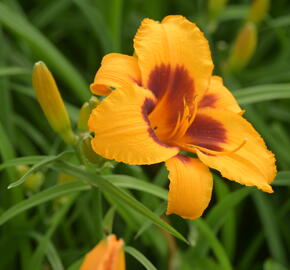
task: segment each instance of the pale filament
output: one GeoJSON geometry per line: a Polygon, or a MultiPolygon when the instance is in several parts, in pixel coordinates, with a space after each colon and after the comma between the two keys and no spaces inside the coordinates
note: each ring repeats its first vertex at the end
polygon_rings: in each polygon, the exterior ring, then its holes
{"type": "Polygon", "coordinates": [[[223,156],[231,154],[236,152],[240,149],[246,144],[247,140],[248,139],[244,139],[238,146],[231,150],[225,151],[216,151],[208,149],[204,147],[199,146],[191,144],[185,144],[183,145],[187,148],[195,148],[199,150],[208,154],[212,154],[216,156],[223,156]]]}

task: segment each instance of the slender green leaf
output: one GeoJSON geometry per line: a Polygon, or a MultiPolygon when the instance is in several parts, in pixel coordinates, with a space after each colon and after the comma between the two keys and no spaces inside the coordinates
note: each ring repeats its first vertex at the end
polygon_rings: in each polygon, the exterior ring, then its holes
{"type": "Polygon", "coordinates": [[[72,181],[74,182],[70,182],[59,185],[54,186],[43,191],[38,193],[35,195],[25,200],[24,200],[13,206],[4,212],[0,217],[0,225],[1,225],[22,212],[40,204],[56,198],[61,196],[67,194],[74,192],[87,190],[91,188],[90,187],[89,185],[84,183],[81,181],[72,181]]]}
{"type": "Polygon", "coordinates": [[[3,127],[0,121],[0,153],[3,159],[3,160],[7,160],[13,158],[15,155],[14,150],[3,127]]]}
{"type": "Polygon", "coordinates": [[[82,258],[80,259],[75,262],[69,267],[68,268],[67,270],[79,270],[81,265],[82,265],[84,258],[82,258]]]}
{"type": "MultiPolygon", "coordinates": [[[[236,215],[236,210],[235,212],[234,209],[230,210],[224,223],[222,228],[221,235],[223,245],[230,259],[232,259],[234,256],[236,245],[236,238],[237,234],[236,232],[237,228],[236,215]]],[[[230,192],[229,187],[225,181],[219,177],[215,175],[214,180],[215,184],[214,189],[218,202],[222,201],[226,196],[230,194],[230,192]]]]}
{"type": "MultiPolygon", "coordinates": [[[[245,198],[255,189],[247,187],[242,188],[229,194],[212,208],[208,214],[205,218],[206,222],[211,227],[216,234],[218,231],[227,219],[231,211],[232,210],[245,198]]],[[[202,238],[200,239],[199,240],[199,252],[204,255],[208,250],[209,246],[208,242],[202,238]]]]}
{"type": "Polygon", "coordinates": [[[267,85],[260,85],[246,88],[233,91],[233,95],[238,99],[239,104],[243,105],[255,103],[269,100],[284,99],[289,99],[290,97],[290,84],[271,84],[267,85]]]}
{"type": "MultiPolygon", "coordinates": [[[[290,24],[290,18],[287,14],[286,16],[279,16],[279,17],[268,21],[269,27],[269,28],[284,27],[289,26],[290,24]]],[[[267,30],[268,26],[266,29],[267,30]]]]}
{"type": "Polygon", "coordinates": [[[67,8],[68,8],[72,1],[73,0],[60,0],[58,1],[53,1],[46,4],[41,12],[40,12],[36,14],[36,18],[33,21],[34,24],[41,28],[45,27],[46,26],[50,23],[54,21],[58,16],[61,16],[62,12],[67,8]]]}
{"type": "MultiPolygon", "coordinates": [[[[11,116],[13,113],[13,109],[12,94],[10,90],[11,82],[10,78],[6,77],[1,77],[0,80],[0,97],[1,95],[0,102],[0,120],[2,124],[5,129],[6,133],[12,142],[15,137],[16,133],[15,135],[14,124],[12,120],[11,122],[11,116]]],[[[7,46],[1,32],[0,30],[0,42],[1,46],[0,59],[0,65],[4,63],[5,63],[5,55],[9,52],[4,48],[7,47],[7,46]]]]}
{"type": "Polygon", "coordinates": [[[108,192],[106,192],[102,190],[102,193],[111,206],[115,207],[116,211],[122,218],[126,224],[126,226],[131,232],[131,230],[135,231],[139,228],[140,224],[143,224],[144,220],[144,216],[143,216],[139,214],[133,209],[129,207],[128,207],[127,203],[124,202],[114,195],[108,192]]]}
{"type": "Polygon", "coordinates": [[[109,32],[108,31],[107,26],[104,20],[103,15],[96,7],[82,0],[74,0],[75,3],[80,9],[86,17],[91,26],[93,32],[100,42],[104,53],[108,53],[112,51],[112,37],[111,37],[109,32]]]}
{"type": "Polygon", "coordinates": [[[215,229],[215,231],[217,231],[227,218],[227,214],[235,207],[255,189],[248,187],[244,187],[240,189],[229,194],[222,200],[211,209],[209,213],[206,217],[206,220],[210,227],[215,229]]]}
{"type": "Polygon", "coordinates": [[[112,232],[113,225],[115,214],[115,207],[111,207],[104,217],[103,222],[103,226],[104,230],[107,234],[111,234],[112,232]]]}
{"type": "Polygon", "coordinates": [[[263,226],[269,249],[273,258],[278,262],[283,264],[287,264],[287,257],[285,253],[285,250],[283,246],[281,237],[280,233],[274,213],[272,206],[265,195],[260,192],[253,193],[253,198],[256,205],[261,222],[263,226]]]}
{"type": "MultiPolygon", "coordinates": [[[[258,252],[260,251],[265,237],[264,236],[263,231],[260,231],[251,242],[248,246],[242,257],[239,261],[239,263],[237,269],[249,269],[252,263],[252,262],[257,255],[258,252]]],[[[279,210],[277,215],[278,219],[279,220],[283,220],[285,215],[289,213],[288,212],[290,208],[290,200],[289,198],[279,210]]]]}
{"type": "Polygon", "coordinates": [[[89,96],[89,93],[87,85],[83,80],[79,74],[75,69],[68,61],[57,49],[48,39],[23,17],[12,10],[4,3],[0,3],[0,22],[10,30],[20,36],[24,40],[30,44],[33,49],[33,51],[41,57],[43,61],[47,62],[48,66],[55,70],[58,74],[67,84],[72,90],[79,99],[83,101],[87,100],[89,96]]]}
{"type": "Polygon", "coordinates": [[[17,67],[1,67],[0,70],[0,76],[5,76],[22,75],[26,75],[30,73],[30,70],[26,69],[27,68],[17,67]]]}
{"type": "MultiPolygon", "coordinates": [[[[52,270],[64,270],[64,268],[59,255],[58,254],[56,249],[50,240],[48,240],[47,246],[45,252],[45,253],[50,264],[52,268],[52,270]]],[[[34,238],[39,242],[40,242],[43,240],[44,236],[34,232],[32,232],[31,235],[34,238]]]]}
{"type": "MultiPolygon", "coordinates": [[[[143,224],[138,231],[135,236],[134,239],[136,239],[141,235],[152,225],[152,221],[149,220],[143,224]]],[[[166,206],[167,208],[166,204],[162,203],[164,204],[160,204],[160,206],[153,212],[155,213],[159,216],[161,216],[166,210],[166,206]]]]}
{"type": "Polygon", "coordinates": [[[135,178],[130,176],[120,175],[105,175],[104,178],[113,183],[118,184],[119,187],[128,188],[132,188],[130,187],[134,186],[136,190],[144,191],[151,194],[156,196],[162,199],[167,200],[167,191],[162,188],[152,184],[135,178]]]}
{"type": "Polygon", "coordinates": [[[14,118],[15,125],[20,128],[23,132],[27,134],[32,141],[41,148],[44,152],[48,152],[50,148],[50,146],[45,137],[41,132],[28,121],[24,118],[18,115],[15,115],[14,118]]]}
{"type": "MultiPolygon", "coordinates": [[[[78,191],[89,190],[91,186],[81,181],[76,181],[72,182],[69,182],[61,185],[57,185],[40,192],[33,196],[27,199],[20,202],[4,212],[0,217],[0,225],[1,225],[18,214],[24,211],[36,206],[40,204],[56,198],[63,195],[78,191]]],[[[152,185],[151,183],[152,189],[148,188],[150,184],[146,185],[144,189],[142,189],[143,185],[139,185],[141,181],[136,179],[119,176],[115,178],[113,181],[115,185],[132,189],[139,190],[150,193],[156,195],[156,194],[161,196],[161,198],[164,197],[163,192],[159,193],[156,193],[154,185],[152,185]],[[127,180],[133,180],[131,184],[127,180]]],[[[108,179],[113,179],[111,176],[108,176],[108,179]]],[[[81,176],[80,179],[84,179],[81,176]]]]}
{"type": "Polygon", "coordinates": [[[263,117],[262,113],[257,111],[257,106],[255,107],[250,105],[245,108],[247,112],[246,116],[247,118],[263,136],[263,137],[268,143],[271,147],[271,150],[275,153],[277,160],[278,165],[283,168],[283,170],[287,169],[290,162],[290,160],[289,151],[287,151],[287,147],[284,147],[284,146],[279,139],[275,137],[267,122],[263,117]]]}
{"type": "Polygon", "coordinates": [[[123,20],[122,19],[123,0],[111,0],[110,2],[110,6],[109,21],[108,21],[110,29],[112,36],[112,45],[113,51],[118,52],[122,51],[121,50],[121,29],[123,20]]]}
{"type": "MultiPolygon", "coordinates": [[[[0,154],[4,162],[15,157],[15,154],[14,149],[10,141],[9,140],[7,135],[5,131],[1,122],[0,123],[0,154]]],[[[7,169],[7,172],[9,176],[10,180],[16,177],[16,173],[15,170],[11,169],[7,169]]]]}
{"type": "MultiPolygon", "coordinates": [[[[95,213],[95,221],[93,225],[96,229],[95,236],[96,234],[96,239],[100,240],[100,239],[104,238],[104,233],[103,226],[104,228],[103,222],[104,218],[103,217],[103,203],[101,191],[98,189],[94,189],[92,190],[93,194],[94,199],[95,198],[94,203],[95,201],[94,215],[95,213]]],[[[90,212],[88,215],[90,216],[90,212]]]]}
{"type": "Polygon", "coordinates": [[[264,237],[262,232],[259,232],[253,239],[249,244],[248,242],[247,248],[243,254],[242,258],[239,260],[237,269],[250,269],[252,262],[261,248],[262,245],[264,240],[264,237]]]}
{"type": "Polygon", "coordinates": [[[125,251],[132,256],[137,260],[148,270],[157,270],[157,269],[144,255],[134,248],[129,246],[125,246],[125,251]]]}
{"type": "Polygon", "coordinates": [[[60,225],[66,214],[74,202],[78,194],[79,193],[75,193],[70,196],[65,202],[59,210],[55,212],[49,227],[46,233],[43,238],[39,241],[39,244],[30,260],[29,264],[29,268],[37,270],[42,268],[43,255],[45,254],[47,247],[49,243],[50,239],[57,228],[60,225]]]}
{"type": "Polygon", "coordinates": [[[16,187],[20,185],[26,180],[29,175],[43,167],[62,158],[67,155],[73,153],[71,152],[67,151],[55,156],[49,156],[43,159],[37,163],[32,166],[20,179],[12,183],[8,186],[8,189],[16,187]]]}
{"type": "Polygon", "coordinates": [[[285,270],[290,269],[285,267],[279,263],[276,262],[271,259],[268,259],[264,264],[263,270],[285,270]]]}
{"type": "Polygon", "coordinates": [[[228,5],[222,12],[218,19],[221,21],[234,20],[234,19],[239,20],[243,19],[246,17],[249,7],[246,5],[228,5]]]}
{"type": "Polygon", "coordinates": [[[49,156],[28,156],[26,157],[22,157],[8,160],[1,164],[0,165],[0,171],[8,167],[22,165],[30,165],[35,164],[39,162],[48,157],[49,156]]]}
{"type": "Polygon", "coordinates": [[[93,173],[87,172],[80,168],[66,162],[60,161],[53,166],[57,169],[63,172],[71,175],[77,178],[86,180],[89,183],[94,186],[100,187],[100,189],[104,191],[109,193],[122,201],[140,214],[148,218],[154,222],[154,224],[166,230],[172,234],[179,239],[187,243],[187,240],[177,231],[175,229],[160,218],[149,209],[139,202],[134,198],[113,184],[103,177],[100,176],[93,173]]]}
{"type": "Polygon", "coordinates": [[[222,269],[225,270],[229,270],[233,269],[230,262],[228,257],[223,247],[216,237],[215,234],[204,220],[200,219],[198,219],[193,221],[193,224],[195,224],[202,234],[205,236],[209,243],[216,257],[219,262],[222,269]]]}

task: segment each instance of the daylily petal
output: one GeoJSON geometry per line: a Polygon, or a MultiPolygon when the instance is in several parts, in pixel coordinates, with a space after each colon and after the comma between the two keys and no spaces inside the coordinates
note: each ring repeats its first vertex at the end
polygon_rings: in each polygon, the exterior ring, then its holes
{"type": "Polygon", "coordinates": [[[199,109],[206,108],[212,108],[228,110],[237,113],[242,113],[242,111],[236,100],[230,91],[223,85],[223,81],[221,77],[217,76],[212,76],[210,83],[209,88],[199,103],[199,109]]]}
{"type": "Polygon", "coordinates": [[[178,148],[169,146],[161,142],[156,136],[152,128],[150,127],[147,115],[152,109],[154,105],[155,99],[154,95],[149,91],[133,84],[125,89],[119,89],[113,92],[100,103],[92,112],[88,123],[90,131],[95,133],[92,143],[93,150],[98,154],[108,159],[112,159],[129,164],[150,164],[162,162],[177,154],[179,150],[178,148]]]}
{"type": "MultiPolygon", "coordinates": [[[[158,99],[158,103],[151,115],[150,120],[153,124],[158,123],[158,129],[163,131],[168,128],[168,133],[174,129],[179,115],[182,117],[185,103],[191,109],[194,102],[200,99],[208,87],[213,67],[208,43],[204,36],[197,26],[186,19],[182,16],[166,16],[161,23],[148,19],[144,19],[134,39],[134,46],[142,76],[142,82],[144,87],[150,89],[158,99]]],[[[166,134],[158,134],[165,138],[166,134]]]]}
{"type": "Polygon", "coordinates": [[[194,152],[195,150],[194,146],[198,146],[214,151],[223,151],[222,144],[226,142],[226,135],[227,131],[222,122],[215,119],[215,117],[211,117],[206,114],[209,109],[203,109],[202,112],[197,114],[193,122],[186,132],[184,136],[180,139],[174,142],[176,145],[180,145],[185,150],[194,152]]]}
{"type": "MultiPolygon", "coordinates": [[[[179,74],[178,69],[183,70],[189,78],[194,81],[195,95],[199,95],[204,93],[208,86],[213,67],[210,51],[208,43],[203,34],[196,25],[192,23],[182,16],[176,15],[164,17],[161,23],[150,19],[144,19],[134,39],[134,46],[142,76],[142,81],[144,86],[149,88],[155,93],[157,97],[161,96],[168,86],[171,86],[172,80],[176,80],[179,74]],[[155,75],[159,72],[159,76],[155,75]],[[165,79],[172,79],[168,81],[165,79]]],[[[171,90],[176,92],[176,89],[171,90]]],[[[184,89],[177,89],[181,91],[184,89]]]]}
{"type": "Polygon", "coordinates": [[[263,140],[257,132],[248,121],[241,116],[229,111],[213,109],[203,109],[187,132],[186,135],[181,142],[198,146],[195,149],[200,160],[208,166],[221,172],[224,177],[248,186],[256,186],[260,189],[266,192],[272,192],[272,188],[269,184],[273,181],[276,174],[275,158],[273,154],[267,150],[266,146],[263,140]]]}
{"type": "Polygon", "coordinates": [[[130,83],[134,82],[135,83],[140,84],[141,78],[140,72],[137,61],[137,58],[133,56],[129,56],[121,54],[115,53],[111,53],[104,56],[100,68],[97,72],[95,76],[94,81],[90,87],[92,92],[97,95],[103,96],[107,95],[111,93],[110,87],[117,88],[123,88],[127,87],[130,83]]]}
{"type": "Polygon", "coordinates": [[[117,240],[115,235],[110,235],[107,239],[103,240],[97,244],[95,248],[90,251],[85,257],[84,261],[81,266],[79,270],[125,270],[125,258],[123,248],[123,240],[117,240]]]}
{"type": "Polygon", "coordinates": [[[192,219],[200,217],[209,204],[211,197],[213,181],[212,179],[212,175],[207,167],[197,159],[181,155],[178,155],[166,161],[166,166],[169,171],[170,187],[169,186],[168,203],[167,214],[173,213],[188,219],[192,219]]]}

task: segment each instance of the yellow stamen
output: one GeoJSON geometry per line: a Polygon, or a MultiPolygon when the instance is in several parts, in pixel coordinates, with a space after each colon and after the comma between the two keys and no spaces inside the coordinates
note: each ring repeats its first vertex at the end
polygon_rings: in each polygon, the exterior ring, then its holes
{"type": "Polygon", "coordinates": [[[183,137],[186,132],[194,120],[197,113],[197,108],[196,95],[194,98],[193,106],[190,107],[185,98],[184,96],[183,100],[184,104],[184,108],[182,116],[181,117],[179,112],[177,122],[173,131],[171,134],[170,139],[174,138],[174,140],[177,140],[183,137]]]}

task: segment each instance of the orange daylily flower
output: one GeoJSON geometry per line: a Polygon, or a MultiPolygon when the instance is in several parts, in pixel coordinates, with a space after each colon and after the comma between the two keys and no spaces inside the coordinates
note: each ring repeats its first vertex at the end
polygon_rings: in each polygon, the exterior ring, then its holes
{"type": "Polygon", "coordinates": [[[226,89],[221,78],[217,76],[212,76],[213,65],[208,42],[197,26],[181,16],[166,16],[161,23],[148,19],[144,19],[134,39],[135,55],[131,56],[114,53],[106,55],[91,87],[93,94],[108,96],[92,111],[89,121],[89,129],[95,134],[92,144],[94,151],[103,157],[130,164],[152,164],[165,161],[170,181],[167,214],[174,213],[188,219],[200,217],[210,202],[213,182],[209,167],[218,170],[224,177],[248,186],[255,186],[266,192],[273,192],[270,185],[276,174],[275,159],[273,154],[267,149],[263,140],[250,123],[242,117],[242,111],[230,91],[226,89]],[[181,155],[180,150],[196,154],[197,158],[181,155]]]}
{"type": "Polygon", "coordinates": [[[125,270],[125,257],[123,247],[123,240],[117,240],[116,235],[110,235],[104,240],[98,243],[96,247],[91,250],[86,256],[79,270],[125,270]]]}

